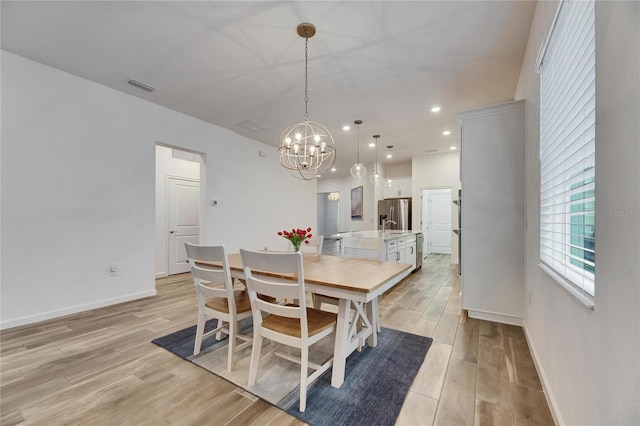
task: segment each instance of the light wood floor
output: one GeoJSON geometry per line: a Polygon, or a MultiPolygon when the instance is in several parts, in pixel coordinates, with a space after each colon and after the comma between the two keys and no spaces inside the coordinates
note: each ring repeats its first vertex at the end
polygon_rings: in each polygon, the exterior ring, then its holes
{"type": "MultiPolygon", "coordinates": [[[[189,274],[157,280],[158,296],[7,330],[1,332],[0,421],[2,425],[24,424],[133,425],[145,424],[276,425],[301,424],[298,420],[210,373],[150,343],[152,339],[194,324],[196,317],[196,297],[189,274]]],[[[454,424],[459,425],[512,425],[553,424],[523,333],[520,328],[464,318],[459,309],[459,278],[456,267],[449,264],[449,256],[433,255],[428,257],[422,270],[412,275],[382,298],[380,305],[382,325],[433,337],[434,341],[408,395],[397,424],[404,425],[454,424]]]]}

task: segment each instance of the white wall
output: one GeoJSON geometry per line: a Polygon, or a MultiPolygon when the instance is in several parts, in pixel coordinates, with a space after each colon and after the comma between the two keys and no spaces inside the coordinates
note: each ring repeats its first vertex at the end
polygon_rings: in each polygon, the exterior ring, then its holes
{"type": "MultiPolygon", "coordinates": [[[[420,193],[422,189],[451,188],[452,200],[457,199],[458,190],[460,189],[460,157],[458,152],[450,152],[450,153],[431,155],[412,158],[412,191],[413,195],[412,230],[420,229],[420,224],[421,212],[420,193]]],[[[451,232],[452,237],[451,244],[452,253],[451,258],[452,263],[459,263],[458,244],[457,235],[451,232]]],[[[452,202],[451,211],[451,219],[452,227],[457,229],[458,219],[458,212],[457,207],[452,202]]]]}
{"type": "Polygon", "coordinates": [[[385,172],[384,177],[390,177],[394,178],[401,177],[408,177],[412,176],[412,163],[411,162],[407,163],[397,164],[392,164],[385,166],[385,172]]]}
{"type": "MultiPolygon", "coordinates": [[[[200,164],[203,160],[200,155],[189,153],[158,145],[156,149],[155,213],[155,239],[156,243],[155,264],[155,276],[159,277],[168,275],[168,224],[168,213],[166,204],[167,186],[166,184],[168,177],[178,177],[186,179],[200,180],[200,164]],[[172,155],[173,151],[177,154],[172,155]]],[[[203,233],[205,229],[203,225],[202,229],[203,233]]],[[[203,188],[200,188],[202,194],[203,188]]]]}
{"type": "MultiPolygon", "coordinates": [[[[377,213],[377,201],[382,198],[382,185],[375,187],[369,180],[374,168],[374,163],[366,165],[367,175],[361,180],[356,180],[350,175],[342,178],[322,179],[318,181],[318,192],[340,192],[339,217],[338,230],[342,232],[368,230],[377,229],[376,221],[377,213]],[[359,186],[363,186],[363,220],[351,220],[351,190],[359,186]]],[[[377,170],[382,171],[382,167],[379,165],[377,170]]]]}
{"type": "Polygon", "coordinates": [[[297,181],[279,165],[276,149],[240,136],[227,130],[9,53],[2,50],[2,88],[1,229],[1,329],[155,294],[155,143],[185,148],[206,155],[207,182],[207,201],[218,199],[219,207],[207,207],[206,243],[225,243],[230,251],[280,244],[282,239],[275,234],[283,228],[316,226],[316,181],[297,181]],[[108,266],[114,262],[118,265],[118,275],[110,278],[108,266]],[[266,159],[258,155],[259,149],[267,153],[266,159]]]}
{"type": "Polygon", "coordinates": [[[526,99],[525,162],[525,287],[532,303],[525,303],[525,330],[557,423],[571,425],[640,425],[640,122],[640,3],[636,2],[596,2],[596,284],[595,307],[592,311],[586,308],[539,268],[539,76],[534,73],[534,62],[555,13],[556,2],[538,2],[516,96],[526,99]]]}

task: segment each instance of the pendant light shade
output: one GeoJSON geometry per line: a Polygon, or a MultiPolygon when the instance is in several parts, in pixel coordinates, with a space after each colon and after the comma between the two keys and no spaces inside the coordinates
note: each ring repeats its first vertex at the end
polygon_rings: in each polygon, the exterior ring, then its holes
{"type": "Polygon", "coordinates": [[[333,166],[335,162],[336,152],[335,142],[332,135],[326,127],[319,123],[308,120],[308,39],[314,36],[316,31],[315,26],[309,23],[303,23],[297,26],[297,34],[305,39],[305,107],[304,120],[291,125],[284,129],[280,136],[279,147],[280,162],[294,177],[305,180],[311,180],[319,177],[333,166]]]}
{"type": "Polygon", "coordinates": [[[378,172],[377,168],[378,162],[378,157],[377,155],[378,151],[377,146],[378,148],[378,140],[380,137],[380,135],[373,135],[374,140],[375,138],[376,149],[375,166],[374,164],[375,169],[375,173],[370,176],[370,180],[372,184],[377,186],[378,185],[382,183],[383,178],[382,174],[378,172]]]}
{"type": "MultiPolygon", "coordinates": [[[[384,181],[385,188],[390,189],[393,187],[393,181],[391,177],[390,178],[390,174],[384,181]]],[[[387,148],[387,153],[386,157],[388,158],[392,158],[391,151],[391,150],[393,147],[393,145],[388,145],[387,148]]]]}
{"type": "Polygon", "coordinates": [[[366,168],[359,160],[360,132],[359,130],[363,120],[355,120],[354,122],[357,126],[357,157],[356,162],[351,168],[350,172],[353,178],[358,179],[362,179],[366,174],[366,168]]]}

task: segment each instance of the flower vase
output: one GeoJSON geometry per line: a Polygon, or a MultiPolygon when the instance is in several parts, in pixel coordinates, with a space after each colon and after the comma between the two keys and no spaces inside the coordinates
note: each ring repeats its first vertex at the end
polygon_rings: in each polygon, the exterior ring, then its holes
{"type": "Polygon", "coordinates": [[[292,240],[292,244],[294,248],[294,252],[299,252],[300,250],[300,243],[302,242],[298,241],[300,242],[293,242],[292,240]]]}

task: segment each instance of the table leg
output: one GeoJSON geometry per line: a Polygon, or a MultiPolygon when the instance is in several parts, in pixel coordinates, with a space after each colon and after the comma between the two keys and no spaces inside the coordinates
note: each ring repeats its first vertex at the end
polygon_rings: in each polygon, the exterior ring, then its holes
{"type": "Polygon", "coordinates": [[[339,388],[344,382],[346,359],[349,354],[349,326],[350,300],[341,298],[339,301],[336,330],[334,354],[331,385],[334,387],[339,388]]]}
{"type": "Polygon", "coordinates": [[[373,347],[377,347],[377,333],[379,320],[378,315],[378,308],[377,303],[378,299],[377,297],[366,304],[366,314],[368,319],[371,324],[372,329],[370,334],[367,339],[368,346],[373,347]]]}

